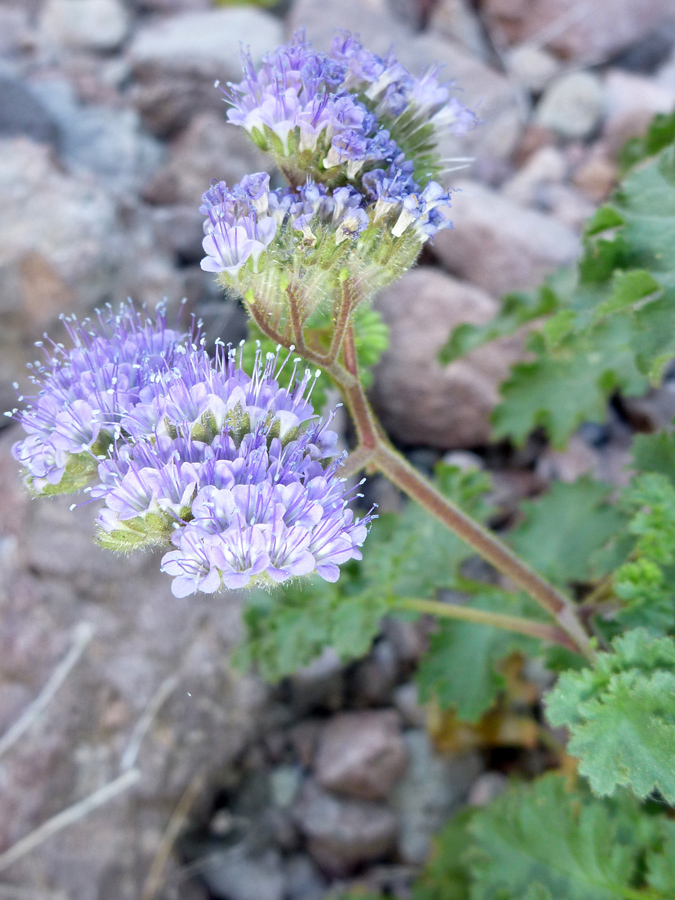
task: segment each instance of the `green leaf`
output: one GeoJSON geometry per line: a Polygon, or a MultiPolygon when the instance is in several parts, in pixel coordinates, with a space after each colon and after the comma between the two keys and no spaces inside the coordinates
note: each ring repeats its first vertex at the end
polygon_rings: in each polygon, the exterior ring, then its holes
{"type": "Polygon", "coordinates": [[[533,362],[517,364],[502,387],[503,400],[493,413],[496,438],[509,437],[518,444],[524,443],[529,433],[538,426],[544,426],[555,447],[563,447],[571,434],[584,421],[605,421],[607,397],[619,387],[629,396],[645,392],[649,380],[637,370],[634,353],[630,351],[631,329],[623,319],[616,317],[604,320],[595,327],[592,338],[586,333],[576,336],[554,355],[550,353],[533,362]]]}
{"type": "Polygon", "coordinates": [[[644,152],[660,151],[632,170],[610,203],[601,208],[586,228],[584,253],[575,276],[557,277],[555,315],[541,326],[538,336],[530,335],[529,348],[536,359],[517,365],[502,388],[503,401],[494,412],[495,435],[522,443],[534,428],[543,427],[556,446],[562,446],[582,421],[604,421],[609,395],[618,390],[628,396],[639,395],[661,380],[666,365],[675,355],[675,329],[671,326],[675,315],[675,149],[672,145],[672,119],[660,121],[644,152]]]}
{"type": "Polygon", "coordinates": [[[675,485],[675,432],[659,432],[651,435],[638,434],[634,437],[631,449],[634,467],[645,472],[656,472],[668,477],[675,485]]]}
{"type": "Polygon", "coordinates": [[[548,775],[529,786],[520,786],[503,795],[476,815],[470,827],[477,843],[472,859],[474,879],[470,900],[520,899],[529,890],[537,889],[539,896],[549,895],[553,900],[624,900],[637,874],[639,849],[633,842],[635,811],[623,810],[567,792],[564,779],[556,775],[548,775]]]}
{"type": "Polygon", "coordinates": [[[587,777],[594,791],[601,795],[611,794],[620,786],[629,787],[641,798],[658,789],[669,803],[675,803],[675,767],[671,764],[675,754],[675,642],[670,638],[654,639],[646,629],[635,629],[613,641],[613,653],[599,653],[593,669],[564,673],[546,700],[548,720],[555,726],[566,725],[572,730],[568,751],[580,759],[579,771],[587,777]]]}
{"type": "Polygon", "coordinates": [[[435,839],[432,857],[419,880],[413,887],[411,900],[470,900],[470,870],[466,860],[467,852],[473,843],[473,838],[467,828],[475,813],[475,809],[466,809],[454,816],[435,839]]]}
{"type": "MultiPolygon", "coordinates": [[[[451,588],[455,586],[460,565],[474,553],[461,539],[447,529],[439,527],[435,519],[415,503],[408,503],[387,538],[376,543],[371,540],[375,527],[371,531],[371,536],[362,566],[364,579],[393,596],[422,597],[432,596],[439,588],[451,588]]],[[[487,516],[488,510],[481,497],[490,489],[491,483],[489,476],[477,470],[464,470],[442,464],[436,468],[436,483],[442,493],[454,500],[462,509],[479,519],[487,516]]]]}
{"type": "Polygon", "coordinates": [[[629,531],[638,538],[635,550],[640,555],[660,564],[669,564],[675,561],[675,485],[663,474],[651,472],[639,474],[623,492],[621,498],[622,507],[635,513],[629,525],[629,531]]]}
{"type": "MultiPolygon", "coordinates": [[[[408,503],[400,516],[388,514],[375,521],[368,537],[363,563],[351,562],[343,566],[339,582],[330,585],[319,578],[309,582],[294,583],[271,593],[253,592],[244,611],[246,636],[237,653],[237,663],[243,668],[256,663],[264,679],[276,681],[313,661],[326,647],[333,646],[344,661],[367,654],[383,614],[390,611],[397,595],[421,597],[434,595],[439,586],[455,586],[460,565],[472,554],[471,549],[446,529],[440,528],[431,516],[414,503],[408,503]]],[[[466,510],[479,517],[489,512],[481,497],[492,486],[489,477],[481,472],[441,464],[436,470],[436,485],[466,510]]]]}
{"type": "Polygon", "coordinates": [[[633,167],[639,162],[657,153],[675,141],[675,113],[670,114],[658,114],[652,121],[644,136],[630,139],[621,151],[619,160],[623,170],[633,167]]]}
{"type": "Polygon", "coordinates": [[[508,294],[504,297],[499,315],[483,325],[462,324],[455,329],[439,352],[438,359],[442,365],[446,365],[474,349],[502,336],[512,335],[528,322],[554,312],[558,305],[558,298],[554,290],[547,284],[535,292],[521,292],[508,294]]]}
{"type": "Polygon", "coordinates": [[[525,895],[524,894],[523,900],[554,900],[549,890],[540,884],[532,884],[530,887],[525,895]]]}
{"type": "Polygon", "coordinates": [[[647,270],[637,269],[626,272],[620,271],[615,272],[612,287],[612,291],[608,299],[598,305],[595,311],[595,319],[597,320],[608,314],[622,310],[655,294],[661,290],[661,286],[647,270]]]}
{"type": "Polygon", "coordinates": [[[584,232],[585,236],[590,237],[620,226],[624,224],[624,219],[616,209],[609,205],[605,205],[598,208],[598,209],[585,226],[584,232]]]}
{"type": "Polygon", "coordinates": [[[265,681],[275,682],[314,661],[326,647],[334,647],[344,661],[366,655],[379,627],[380,620],[388,610],[388,604],[379,592],[356,594],[352,596],[343,594],[337,586],[318,579],[271,594],[259,592],[252,593],[244,610],[244,620],[247,630],[245,638],[236,650],[235,663],[244,670],[255,663],[265,681]]]}
{"type": "Polygon", "coordinates": [[[593,555],[624,527],[627,518],[616,507],[609,504],[610,486],[585,476],[573,483],[554,482],[548,492],[540,498],[523,502],[521,506],[525,519],[508,534],[509,542],[516,552],[537,570],[556,583],[581,582],[605,573],[593,569],[593,555]]]}
{"type": "Polygon", "coordinates": [[[649,853],[647,861],[647,881],[652,888],[662,893],[664,897],[670,897],[675,895],[675,821],[663,819],[659,823],[661,827],[661,839],[658,846],[649,853]]]}
{"type": "MultiPolygon", "coordinates": [[[[431,636],[429,649],[422,659],[416,675],[420,696],[423,701],[434,699],[444,708],[453,708],[462,721],[475,722],[492,706],[506,683],[497,666],[516,650],[529,655],[537,651],[540,643],[534,639],[489,626],[460,621],[444,621],[439,624],[437,632],[431,636]]],[[[496,589],[469,598],[470,605],[484,610],[519,615],[538,615],[531,602],[496,589]]]]}

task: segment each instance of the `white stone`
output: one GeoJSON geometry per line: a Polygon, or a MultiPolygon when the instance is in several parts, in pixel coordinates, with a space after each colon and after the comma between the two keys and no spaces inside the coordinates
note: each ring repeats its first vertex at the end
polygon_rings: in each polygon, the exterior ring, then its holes
{"type": "Polygon", "coordinates": [[[480,775],[482,764],[479,754],[471,754],[453,758],[443,757],[435,753],[428,736],[423,729],[407,731],[404,738],[410,761],[407,773],[397,787],[393,800],[401,820],[398,850],[403,862],[415,865],[423,863],[428,857],[433,835],[468,795],[472,782],[480,775]]]}
{"type": "Polygon", "coordinates": [[[537,42],[574,64],[584,64],[601,62],[634,43],[660,24],[673,10],[673,0],[482,0],[481,15],[497,46],[517,45],[528,41],[537,42]]]}
{"type": "Polygon", "coordinates": [[[115,49],[122,43],[128,32],[129,26],[129,17],[120,0],[47,0],[41,15],[41,28],[44,35],[56,43],[72,49],[105,51],[115,49]]]}
{"type": "Polygon", "coordinates": [[[525,89],[535,93],[540,93],[560,71],[561,66],[559,61],[549,52],[535,45],[526,43],[518,46],[509,51],[506,57],[506,65],[511,76],[525,89]]]}
{"type": "Polygon", "coordinates": [[[259,64],[264,53],[283,43],[284,37],[281,21],[261,10],[235,7],[202,12],[186,13],[168,17],[139,30],[129,48],[129,57],[134,67],[155,66],[173,70],[217,71],[223,80],[241,80],[240,54],[243,45],[251,54],[254,64],[259,64]]]}
{"type": "Polygon", "coordinates": [[[365,46],[377,53],[386,54],[393,44],[398,49],[411,38],[411,30],[401,20],[394,16],[389,0],[342,0],[331,2],[324,0],[294,0],[287,19],[287,34],[289,38],[297,29],[304,28],[308,38],[316,49],[327,51],[337,29],[345,29],[358,33],[365,46]]]}
{"type": "Polygon", "coordinates": [[[567,175],[568,164],[564,154],[555,147],[545,146],[536,151],[527,161],[524,166],[502,185],[502,194],[515,202],[528,206],[538,206],[542,194],[552,184],[561,184],[567,175]]]}
{"type": "Polygon", "coordinates": [[[550,84],[540,100],[535,112],[535,119],[541,126],[549,128],[570,139],[586,139],[598,128],[604,114],[605,96],[601,80],[595,75],[586,71],[576,71],[562,76],[550,84]]]}
{"type": "Polygon", "coordinates": [[[467,0],[439,0],[433,6],[428,25],[429,30],[460,44],[474,55],[483,59],[488,58],[488,48],[481,24],[475,12],[467,0]]]}

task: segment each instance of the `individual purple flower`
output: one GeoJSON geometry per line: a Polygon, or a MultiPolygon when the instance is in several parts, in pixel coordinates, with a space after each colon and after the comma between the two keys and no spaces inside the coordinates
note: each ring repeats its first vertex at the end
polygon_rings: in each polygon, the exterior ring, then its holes
{"type": "Polygon", "coordinates": [[[269,245],[275,236],[277,225],[275,217],[268,215],[269,205],[269,176],[266,172],[247,176],[230,190],[225,182],[213,182],[204,195],[200,212],[205,215],[203,248],[207,255],[200,265],[204,270],[214,272],[226,272],[235,276],[250,258],[256,266],[261,255],[269,245]]]}

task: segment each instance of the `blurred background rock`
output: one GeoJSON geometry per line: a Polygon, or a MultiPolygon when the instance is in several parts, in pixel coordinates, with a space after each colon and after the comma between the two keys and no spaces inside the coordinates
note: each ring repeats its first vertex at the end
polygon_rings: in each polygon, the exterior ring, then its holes
{"type": "MultiPolygon", "coordinates": [[[[616,184],[618,151],[626,139],[641,132],[653,114],[675,108],[675,17],[672,0],[304,0],[254,4],[185,0],[0,0],[0,406],[11,408],[45,329],[58,340],[60,312],[86,313],[130,296],[151,308],[164,297],[175,309],[184,295],[211,335],[237,341],[243,335],[244,317],[235,303],[223,300],[201,269],[199,198],[211,178],[234,181],[266,164],[241,133],[225,124],[225,108],[212,83],[239,78],[239,46],[249,46],[255,62],[303,25],[318,48],[326,48],[335,28],[354,29],[368,46],[384,54],[393,42],[401,61],[416,71],[438,60],[484,121],[479,130],[442,148],[446,157],[474,157],[472,166],[446,178],[456,188],[454,227],[425,252],[422,266],[386,291],[377,304],[391,328],[391,346],[376,372],[373,399],[393,437],[427,465],[449,451],[483,451],[499,382],[522,350],[517,342],[497,343],[443,369],[428,348],[460,321],[484,322],[506,291],[534,286],[550,271],[577,258],[582,222],[616,184]]],[[[138,900],[216,897],[228,900],[320,900],[333,884],[359,883],[403,894],[436,826],[467,795],[482,803],[502,786],[474,745],[452,758],[434,756],[409,678],[424,645],[424,633],[389,622],[367,660],[345,668],[329,654],[278,691],[232,672],[227,658],[240,630],[237,598],[174,599],[153,558],[116,559],[91,545],[91,512],[58,498],[33,505],[23,493],[9,449],[17,436],[8,418],[0,434],[0,736],[21,716],[68,652],[78,622],[92,624],[94,635],[56,696],[22,737],[0,756],[0,855],[52,816],[116,778],[131,740],[141,775],[137,785],[50,839],[0,874],[0,881],[47,900],[138,900]],[[182,865],[168,861],[159,880],[147,882],[152,865],[171,844],[170,820],[193,794],[192,815],[203,827],[183,847],[182,865]]],[[[497,488],[513,500],[568,468],[620,473],[621,424],[609,424],[620,437],[614,442],[581,432],[570,454],[546,455],[526,472],[500,471],[497,488]]],[[[636,416],[670,406],[668,387],[636,416]]]]}

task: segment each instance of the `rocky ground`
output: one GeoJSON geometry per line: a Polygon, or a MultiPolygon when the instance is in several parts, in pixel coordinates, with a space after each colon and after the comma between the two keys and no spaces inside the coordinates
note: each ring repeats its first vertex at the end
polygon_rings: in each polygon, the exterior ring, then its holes
{"type": "MultiPolygon", "coordinates": [[[[58,335],[60,311],[85,314],[104,302],[181,300],[205,320],[210,333],[238,341],[244,330],[242,311],[219,298],[210,276],[201,272],[199,197],[212,177],[231,182],[266,165],[238,130],[225,125],[223,104],[212,82],[237,78],[240,41],[256,60],[303,25],[316,45],[325,48],[335,27],[353,28],[376,51],[395,43],[400,59],[414,69],[439,60],[484,120],[480,129],[443,149],[448,157],[475,157],[471,167],[447,176],[455,188],[455,231],[442,232],[420,266],[379,297],[378,306],[391,329],[391,346],[378,369],[372,396],[392,436],[425,468],[444,454],[494,468],[498,503],[506,507],[555,478],[571,480],[588,470],[609,481],[621,480],[629,424],[644,427],[671,419],[675,411],[673,384],[613,412],[607,427],[583,427],[564,454],[536,445],[519,455],[485,450],[498,384],[521,351],[518,341],[503,341],[442,369],[433,353],[456,323],[489,319],[505,291],[536,285],[545,274],[577,257],[583,221],[615,186],[618,149],[656,113],[675,108],[675,23],[672,0],[291,0],[270,9],[187,0],[0,0],[0,408],[11,408],[41,332],[58,335]]],[[[423,629],[387,621],[368,659],[344,668],[330,653],[276,690],[233,672],[227,660],[240,632],[239,602],[173,598],[154,558],[116,559],[92,547],[90,511],[57,499],[33,505],[23,494],[8,450],[16,436],[8,419],[0,446],[0,896],[57,900],[320,900],[354,881],[401,896],[428,850],[430,835],[460,802],[485,803],[506,778],[475,739],[440,755],[431,743],[410,677],[425,644],[423,629]],[[49,838],[34,829],[68,808],[69,825],[49,838]],[[192,823],[172,859],[175,837],[192,823]]],[[[397,502],[380,484],[379,500],[397,502]]]]}

